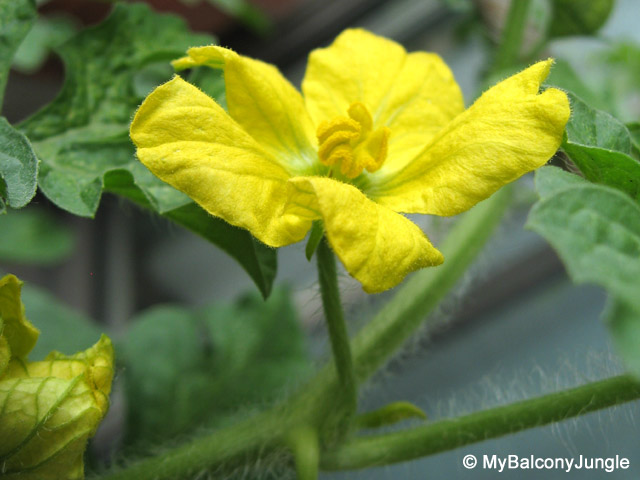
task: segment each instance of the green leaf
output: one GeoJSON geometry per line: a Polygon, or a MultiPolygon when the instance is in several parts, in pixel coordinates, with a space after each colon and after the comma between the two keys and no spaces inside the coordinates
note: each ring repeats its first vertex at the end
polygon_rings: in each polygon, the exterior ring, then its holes
{"type": "Polygon", "coordinates": [[[13,208],[20,208],[26,205],[35,195],[37,184],[38,160],[27,138],[11,126],[4,117],[0,117],[0,185],[0,212],[4,211],[4,203],[13,208]]]}
{"type": "Polygon", "coordinates": [[[129,5],[117,5],[110,17],[98,26],[85,30],[60,47],[58,51],[65,64],[67,75],[61,93],[53,102],[23,123],[21,127],[31,140],[42,162],[39,184],[44,193],[60,207],[81,216],[93,216],[99,203],[105,176],[109,171],[119,169],[131,170],[134,174],[142,170],[134,167],[133,148],[128,138],[129,120],[142,99],[135,94],[134,77],[146,65],[162,61],[167,62],[182,55],[190,45],[211,43],[212,37],[189,33],[183,21],[176,17],[154,14],[143,4],[129,5]]]}
{"type": "Polygon", "coordinates": [[[29,207],[20,211],[11,211],[6,215],[0,217],[0,260],[31,265],[51,265],[62,261],[70,255],[74,245],[73,234],[52,216],[43,211],[29,207]]]}
{"type": "Polygon", "coordinates": [[[583,2],[572,0],[552,0],[553,19],[550,28],[550,35],[556,37],[560,36],[579,35],[590,35],[595,33],[604,25],[612,10],[614,5],[614,0],[591,0],[588,2],[583,2]]]}
{"type": "Polygon", "coordinates": [[[240,408],[262,403],[277,397],[287,385],[306,374],[308,366],[303,338],[287,291],[277,290],[266,303],[254,294],[233,305],[215,304],[197,311],[171,306],[156,307],[135,319],[124,342],[120,358],[126,363],[125,373],[129,411],[128,442],[153,441],[158,442],[189,431],[196,426],[213,426],[225,421],[240,408]]]}
{"type": "Polygon", "coordinates": [[[626,126],[630,133],[631,137],[632,146],[632,150],[637,159],[640,157],[640,122],[633,122],[626,125],[626,126]]]}
{"type": "MultiPolygon", "coordinates": [[[[562,189],[556,189],[554,193],[543,198],[532,209],[528,219],[527,226],[543,236],[551,243],[561,256],[573,280],[579,283],[591,283],[603,286],[610,292],[635,304],[640,302],[640,275],[640,206],[619,191],[605,186],[577,183],[562,189]]],[[[537,188],[544,190],[540,185],[546,178],[537,176],[537,188]]]]}
{"type": "Polygon", "coordinates": [[[15,53],[12,64],[12,67],[23,72],[33,72],[42,66],[52,49],[67,41],[77,31],[77,25],[71,18],[62,16],[58,17],[38,17],[22,43],[15,53]]]}
{"type": "Polygon", "coordinates": [[[609,324],[614,338],[621,354],[631,369],[638,374],[638,355],[640,343],[635,343],[640,327],[640,252],[640,206],[626,195],[615,189],[581,180],[571,179],[572,175],[553,167],[546,167],[536,172],[536,187],[542,198],[531,210],[526,226],[541,235],[554,247],[565,264],[568,272],[574,282],[600,285],[610,294],[612,305],[608,310],[609,324]]]}
{"type": "Polygon", "coordinates": [[[588,180],[616,188],[628,194],[636,200],[640,200],[640,162],[630,156],[632,149],[631,137],[626,127],[609,114],[591,108],[574,95],[569,92],[572,108],[572,114],[566,128],[566,138],[562,145],[563,149],[571,158],[588,180]]]}
{"type": "Polygon", "coordinates": [[[640,310],[638,306],[614,297],[610,299],[604,315],[616,348],[629,370],[640,378],[640,310]]]}
{"type": "Polygon", "coordinates": [[[27,34],[36,18],[37,14],[34,1],[32,0],[0,0],[0,108],[2,107],[5,89],[9,71],[13,57],[21,42],[27,34]]]}
{"type": "MultiPolygon", "coordinates": [[[[32,141],[41,163],[38,181],[42,192],[59,207],[77,215],[91,217],[96,213],[103,190],[116,193],[177,222],[220,247],[238,261],[249,274],[265,297],[269,295],[276,271],[276,252],[257,241],[246,230],[240,230],[203,212],[185,195],[156,178],[134,157],[134,148],[129,139],[129,122],[141,99],[137,92],[148,87],[148,79],[163,71],[144,69],[182,56],[189,46],[212,43],[212,37],[189,33],[183,21],[173,16],[155,14],[142,4],[116,5],[111,16],[102,24],[82,32],[60,48],[59,52],[66,65],[67,77],[60,95],[49,105],[20,125],[32,141]]],[[[213,78],[208,78],[209,85],[213,84],[213,78]]]]}

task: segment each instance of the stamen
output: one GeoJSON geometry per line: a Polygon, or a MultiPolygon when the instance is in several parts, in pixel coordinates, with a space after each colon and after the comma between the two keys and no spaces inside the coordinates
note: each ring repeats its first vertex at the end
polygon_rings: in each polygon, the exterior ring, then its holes
{"type": "Polygon", "coordinates": [[[317,134],[319,145],[318,155],[321,162],[325,165],[330,166],[339,165],[339,169],[342,175],[350,179],[356,178],[366,168],[370,173],[379,170],[386,158],[387,154],[390,131],[387,127],[382,127],[372,131],[373,125],[373,119],[365,105],[360,102],[352,103],[347,112],[350,117],[337,117],[329,121],[322,122],[318,127],[317,134]]]}

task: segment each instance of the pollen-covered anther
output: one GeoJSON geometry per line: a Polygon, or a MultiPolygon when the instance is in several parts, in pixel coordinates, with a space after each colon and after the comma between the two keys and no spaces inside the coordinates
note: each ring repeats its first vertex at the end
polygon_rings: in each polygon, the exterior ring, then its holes
{"type": "Polygon", "coordinates": [[[349,107],[348,112],[349,117],[337,117],[330,121],[321,122],[317,130],[319,145],[318,156],[323,165],[339,167],[340,173],[348,178],[352,179],[360,175],[365,168],[371,172],[378,170],[386,159],[389,133],[388,127],[382,127],[372,131],[373,121],[371,115],[365,105],[359,102],[355,102],[349,107]]]}

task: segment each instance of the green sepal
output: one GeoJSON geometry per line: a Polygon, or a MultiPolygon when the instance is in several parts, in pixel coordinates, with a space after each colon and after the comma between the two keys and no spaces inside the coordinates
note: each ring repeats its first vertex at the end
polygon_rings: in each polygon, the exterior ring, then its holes
{"type": "Polygon", "coordinates": [[[403,401],[397,401],[389,404],[379,409],[357,416],[354,421],[356,429],[368,429],[379,428],[383,426],[393,424],[407,419],[418,418],[423,420],[427,420],[427,415],[418,407],[409,402],[403,401]]]}
{"type": "Polygon", "coordinates": [[[311,260],[321,241],[324,235],[324,229],[323,222],[320,220],[313,221],[309,237],[307,244],[305,248],[305,255],[308,261],[312,261],[311,260]]]}
{"type": "Polygon", "coordinates": [[[293,454],[296,468],[297,478],[301,480],[315,480],[318,478],[319,462],[320,455],[318,433],[313,427],[306,425],[294,428],[287,436],[286,440],[293,454]]]}

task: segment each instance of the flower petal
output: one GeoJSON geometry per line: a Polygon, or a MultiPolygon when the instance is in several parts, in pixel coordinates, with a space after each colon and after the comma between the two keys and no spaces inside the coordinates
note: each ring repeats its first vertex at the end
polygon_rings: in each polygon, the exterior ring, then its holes
{"type": "Polygon", "coordinates": [[[312,168],[317,156],[315,152],[316,148],[315,129],[307,112],[301,95],[282,75],[274,66],[237,54],[231,50],[216,46],[206,46],[188,49],[188,57],[174,61],[174,66],[178,69],[202,65],[223,69],[226,89],[226,99],[229,113],[234,120],[266,150],[273,156],[297,172],[305,172],[312,168]]]}
{"type": "MultiPolygon", "coordinates": [[[[1,358],[7,360],[11,358],[26,358],[27,354],[31,351],[35,344],[39,335],[39,331],[25,318],[24,307],[21,301],[21,289],[22,283],[17,277],[9,274],[0,279],[0,339],[4,339],[0,344],[0,364],[4,363],[1,358]]],[[[0,375],[2,374],[3,368],[0,368],[0,375]]]]}
{"type": "Polygon", "coordinates": [[[362,283],[364,290],[369,293],[381,292],[397,285],[408,273],[421,268],[440,264],[443,260],[442,254],[434,248],[421,230],[407,218],[371,201],[354,186],[324,177],[297,177],[290,180],[291,190],[290,202],[285,211],[310,220],[322,218],[327,237],[332,247],[350,274],[362,283]]]}
{"type": "Polygon", "coordinates": [[[131,125],[131,138],[138,148],[137,155],[141,162],[159,178],[185,193],[210,213],[234,225],[247,229],[257,238],[268,245],[278,247],[302,240],[310,227],[310,223],[290,215],[281,215],[287,199],[287,180],[291,174],[286,170],[209,97],[178,77],[152,91],[138,110],[131,125]]]}
{"type": "Polygon", "coordinates": [[[93,347],[69,357],[54,351],[42,362],[27,362],[19,358],[14,358],[0,380],[0,463],[2,467],[2,478],[16,478],[28,480],[83,479],[83,457],[88,438],[94,434],[109,405],[108,397],[113,377],[113,348],[110,339],[104,335],[93,347]]]}
{"type": "Polygon", "coordinates": [[[500,83],[483,94],[474,105],[457,117],[446,127],[404,168],[393,176],[371,174],[366,193],[376,201],[396,211],[442,215],[454,215],[462,212],[491,195],[502,186],[543,165],[554,154],[561,144],[565,125],[570,115],[569,102],[564,92],[551,88],[539,94],[540,84],[548,74],[552,61],[548,60],[536,64],[500,83]]]}
{"type": "Polygon", "coordinates": [[[79,480],[84,478],[83,458],[87,440],[95,431],[103,415],[101,411],[96,405],[91,389],[79,376],[70,380],[51,377],[44,378],[12,378],[0,380],[0,462],[2,466],[2,478],[26,480],[55,480],[60,479],[79,480]]]}
{"type": "Polygon", "coordinates": [[[362,102],[372,113],[375,129],[386,125],[391,131],[389,153],[384,170],[397,170],[416,148],[429,142],[437,132],[463,110],[464,106],[461,92],[450,70],[438,55],[421,52],[407,54],[401,45],[363,30],[345,30],[330,47],[316,50],[310,54],[303,87],[307,108],[316,124],[340,116],[345,116],[349,106],[355,102],[362,102]]]}

